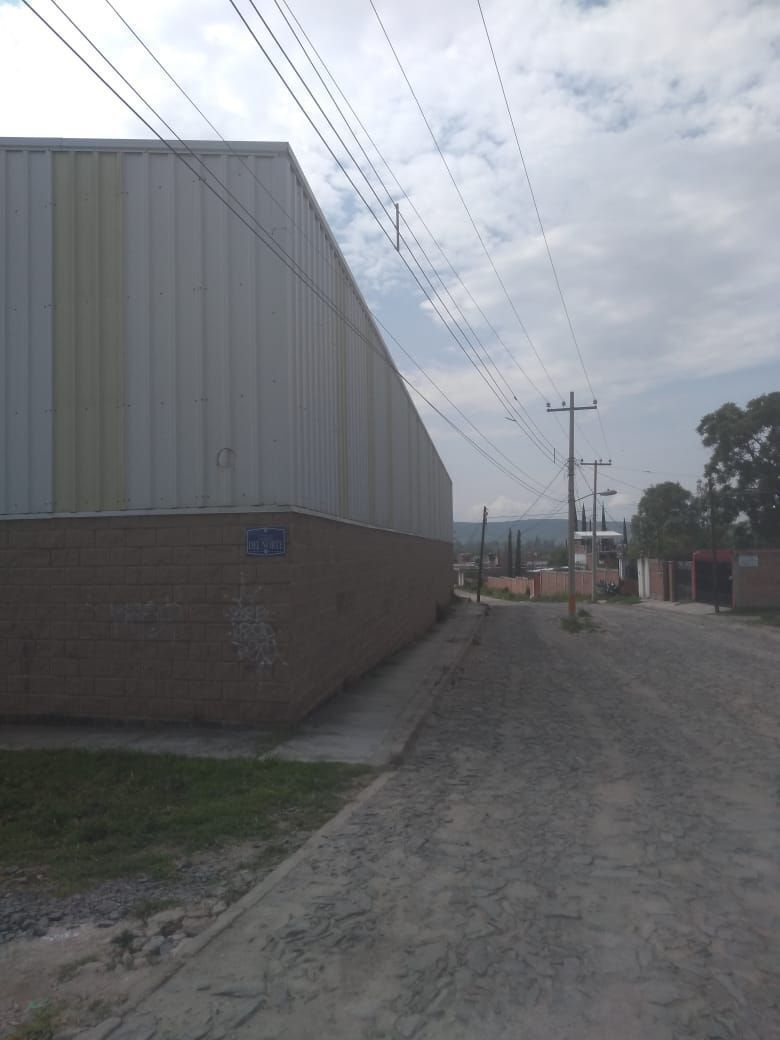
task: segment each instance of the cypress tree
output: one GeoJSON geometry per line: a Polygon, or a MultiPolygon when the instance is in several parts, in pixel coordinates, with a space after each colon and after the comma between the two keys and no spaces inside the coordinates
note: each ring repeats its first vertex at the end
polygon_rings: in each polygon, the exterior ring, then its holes
{"type": "Polygon", "coordinates": [[[515,557],[514,561],[515,567],[515,574],[519,576],[522,572],[522,555],[521,532],[519,528],[516,534],[516,538],[515,557]]]}
{"type": "Polygon", "coordinates": [[[602,502],[602,509],[601,530],[606,532],[607,528],[605,514],[605,508],[602,502]]]}
{"type": "Polygon", "coordinates": [[[507,570],[506,572],[508,577],[514,577],[512,547],[512,532],[510,528],[508,532],[507,555],[507,570]]]}

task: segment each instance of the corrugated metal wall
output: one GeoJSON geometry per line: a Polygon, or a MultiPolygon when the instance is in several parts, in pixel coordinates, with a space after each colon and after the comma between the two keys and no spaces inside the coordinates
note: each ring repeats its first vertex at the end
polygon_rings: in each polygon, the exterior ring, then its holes
{"type": "Polygon", "coordinates": [[[54,508],[52,484],[52,447],[53,387],[52,364],[52,250],[53,246],[51,153],[39,150],[0,149],[0,381],[0,408],[0,513],[48,513],[54,508]]]}
{"type": "Polygon", "coordinates": [[[54,510],[58,512],[87,512],[125,508],[122,307],[122,197],[120,156],[110,152],[58,152],[53,154],[54,252],[53,275],[54,303],[54,510]]]}
{"type": "Polygon", "coordinates": [[[5,375],[0,422],[0,514],[297,506],[336,517],[445,540],[451,539],[451,487],[448,477],[375,328],[361,296],[292,155],[285,146],[241,146],[238,156],[215,146],[197,146],[205,166],[295,259],[339,313],[321,301],[212,195],[196,175],[167,151],[138,142],[0,144],[0,370],[5,375]]]}

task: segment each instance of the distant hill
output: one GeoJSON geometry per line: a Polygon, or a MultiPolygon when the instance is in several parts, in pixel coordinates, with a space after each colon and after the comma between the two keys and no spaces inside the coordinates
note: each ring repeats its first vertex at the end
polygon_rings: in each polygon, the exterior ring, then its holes
{"type": "MultiPolygon", "coordinates": [[[[498,542],[502,548],[506,543],[508,530],[515,532],[520,528],[523,544],[530,545],[537,538],[542,542],[564,544],[567,537],[567,519],[546,519],[519,522],[503,521],[488,521],[486,528],[486,544],[493,545],[498,542]]],[[[454,521],[454,527],[456,544],[465,547],[478,546],[480,541],[481,522],[454,521]]]]}

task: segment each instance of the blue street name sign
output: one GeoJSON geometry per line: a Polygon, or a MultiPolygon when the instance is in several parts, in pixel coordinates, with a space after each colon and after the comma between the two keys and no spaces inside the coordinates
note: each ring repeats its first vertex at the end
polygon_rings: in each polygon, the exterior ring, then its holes
{"type": "Polygon", "coordinates": [[[271,528],[246,528],[246,555],[267,557],[287,555],[287,529],[282,527],[273,527],[271,528]]]}

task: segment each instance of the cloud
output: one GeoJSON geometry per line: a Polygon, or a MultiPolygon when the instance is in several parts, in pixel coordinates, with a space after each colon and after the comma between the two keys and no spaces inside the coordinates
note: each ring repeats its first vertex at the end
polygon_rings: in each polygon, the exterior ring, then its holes
{"type": "MultiPolygon", "coordinates": [[[[637,0],[498,4],[483,4],[548,239],[609,438],[607,447],[592,416],[580,420],[587,437],[605,453],[624,442],[645,453],[635,464],[659,469],[673,456],[684,470],[700,468],[701,452],[691,414],[685,444],[667,439],[679,426],[679,396],[663,411],[669,388],[711,380],[711,408],[730,396],[732,380],[756,374],[749,396],[764,390],[767,368],[777,362],[780,199],[776,174],[780,161],[780,13],[776,4],[735,0],[637,0]],[[637,414],[653,417],[640,448],[631,425],[637,414]]],[[[490,321],[490,328],[406,201],[401,208],[487,351],[494,377],[530,410],[538,426],[565,451],[565,435],[543,406],[573,388],[579,401],[591,396],[566,324],[475,4],[461,0],[433,0],[422,9],[410,0],[377,1],[380,12],[525,329],[521,327],[494,274],[368,4],[350,0],[323,11],[313,0],[290,1],[431,231],[490,321]]],[[[504,407],[466,360],[333,160],[228,5],[216,0],[117,0],[118,5],[227,138],[290,140],[366,297],[456,404],[542,486],[552,475],[551,464],[502,416],[504,407]]],[[[147,136],[145,130],[22,7],[0,4],[0,91],[16,100],[3,108],[0,131],[6,135],[147,136]]],[[[102,2],[84,0],[70,10],[185,137],[214,136],[102,2]]],[[[451,429],[422,408],[453,475],[459,508],[514,495],[505,478],[485,464],[451,429]]],[[[368,167],[276,11],[268,17],[363,167],[368,167]]],[[[371,179],[389,208],[400,192],[364,138],[390,192],[371,179]]],[[[399,357],[403,370],[438,402],[442,399],[399,357]]],[[[448,298],[448,305],[470,340],[472,333],[448,298]]],[[[324,130],[340,158],[346,159],[343,146],[324,130]]],[[[270,44],[291,84],[291,69],[270,44]]],[[[268,39],[252,14],[259,38],[268,39]]]]}

